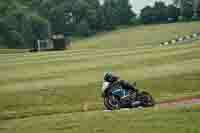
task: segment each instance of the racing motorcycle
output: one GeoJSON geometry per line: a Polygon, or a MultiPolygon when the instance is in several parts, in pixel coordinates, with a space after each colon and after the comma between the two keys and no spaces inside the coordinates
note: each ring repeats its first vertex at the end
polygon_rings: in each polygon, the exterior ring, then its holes
{"type": "Polygon", "coordinates": [[[155,102],[152,96],[148,92],[142,91],[138,91],[140,90],[136,88],[136,81],[133,85],[135,89],[133,92],[133,90],[129,90],[123,89],[121,84],[119,82],[113,83],[112,84],[108,82],[103,82],[102,89],[102,96],[104,99],[104,104],[106,108],[106,109],[111,110],[116,110],[122,108],[129,108],[146,107],[153,107],[155,104],[155,102]]]}

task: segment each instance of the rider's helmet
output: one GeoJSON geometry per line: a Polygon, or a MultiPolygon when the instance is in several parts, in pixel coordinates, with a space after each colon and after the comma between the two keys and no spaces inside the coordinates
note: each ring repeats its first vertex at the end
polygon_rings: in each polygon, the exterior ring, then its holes
{"type": "Polygon", "coordinates": [[[108,72],[104,74],[104,81],[112,83],[117,81],[119,78],[120,77],[115,74],[111,72],[108,72]]]}

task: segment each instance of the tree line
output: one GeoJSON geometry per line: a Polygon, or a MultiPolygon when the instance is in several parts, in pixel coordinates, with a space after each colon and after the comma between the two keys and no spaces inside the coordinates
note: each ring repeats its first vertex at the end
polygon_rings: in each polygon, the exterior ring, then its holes
{"type": "Polygon", "coordinates": [[[153,23],[168,22],[172,22],[180,20],[181,21],[188,21],[196,19],[198,20],[198,18],[200,15],[200,0],[174,0],[174,4],[168,5],[167,5],[163,2],[155,2],[154,6],[153,7],[149,6],[147,6],[141,10],[141,12],[140,16],[143,23],[153,23]]]}
{"type": "Polygon", "coordinates": [[[162,23],[178,21],[181,15],[182,20],[191,20],[194,15],[199,16],[200,14],[198,10],[200,7],[195,5],[195,10],[193,0],[175,0],[173,5],[167,5],[163,2],[157,2],[152,6],[145,6],[141,11],[141,13],[138,17],[134,12],[131,5],[128,0],[105,0],[101,1],[97,0],[8,0],[4,1],[0,1],[0,47],[17,48],[31,48],[38,39],[46,39],[52,34],[64,34],[67,36],[84,36],[82,37],[93,35],[99,32],[112,30],[120,26],[125,25],[147,24],[152,23],[162,23]]]}

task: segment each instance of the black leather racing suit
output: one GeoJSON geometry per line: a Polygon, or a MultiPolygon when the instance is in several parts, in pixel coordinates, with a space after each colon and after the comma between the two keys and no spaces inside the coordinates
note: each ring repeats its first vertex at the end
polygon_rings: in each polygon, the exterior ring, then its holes
{"type": "Polygon", "coordinates": [[[134,93],[136,90],[136,88],[127,81],[123,80],[120,80],[119,82],[123,89],[132,90],[134,93]]]}

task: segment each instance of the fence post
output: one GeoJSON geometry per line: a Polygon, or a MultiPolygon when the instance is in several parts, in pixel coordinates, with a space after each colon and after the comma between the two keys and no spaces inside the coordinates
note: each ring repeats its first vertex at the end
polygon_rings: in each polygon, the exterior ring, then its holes
{"type": "Polygon", "coordinates": [[[38,51],[41,51],[40,40],[37,40],[38,47],[38,51]]]}

